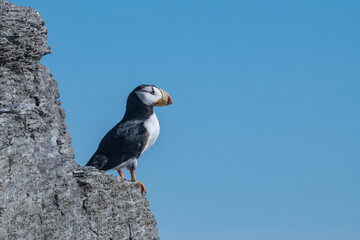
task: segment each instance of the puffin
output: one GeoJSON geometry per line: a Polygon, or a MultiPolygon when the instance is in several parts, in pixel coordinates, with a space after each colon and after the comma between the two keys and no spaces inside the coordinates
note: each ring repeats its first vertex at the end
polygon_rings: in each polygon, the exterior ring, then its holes
{"type": "Polygon", "coordinates": [[[121,178],[125,179],[122,170],[125,167],[130,170],[132,182],[139,182],[141,187],[142,192],[147,193],[144,184],[136,179],[135,170],[137,167],[137,161],[140,156],[154,144],[158,137],[160,132],[160,125],[153,108],[158,107],[172,105],[172,99],[167,92],[153,85],[148,85],[144,84],[135,88],[128,96],[126,106],[126,110],[122,120],[113,127],[102,139],[96,151],[85,166],[92,166],[100,170],[117,170],[121,178]]]}

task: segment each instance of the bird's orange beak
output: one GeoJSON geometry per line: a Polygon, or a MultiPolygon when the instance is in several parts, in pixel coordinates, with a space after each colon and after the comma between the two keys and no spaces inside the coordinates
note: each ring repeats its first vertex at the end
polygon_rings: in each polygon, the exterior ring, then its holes
{"type": "Polygon", "coordinates": [[[165,91],[159,88],[159,90],[160,90],[162,94],[162,98],[157,101],[155,105],[156,106],[164,106],[171,105],[172,103],[172,99],[169,94],[165,91]]]}

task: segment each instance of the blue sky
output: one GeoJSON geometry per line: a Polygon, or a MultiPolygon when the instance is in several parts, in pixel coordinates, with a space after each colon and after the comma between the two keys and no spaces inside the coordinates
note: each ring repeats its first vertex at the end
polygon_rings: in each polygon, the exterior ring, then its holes
{"type": "Polygon", "coordinates": [[[18,5],[31,6],[39,10],[49,30],[48,41],[53,53],[43,58],[42,63],[49,67],[58,83],[63,106],[67,113],[66,119],[78,163],[84,165],[92,155],[103,135],[121,119],[124,113],[127,95],[138,85],[144,83],[157,85],[170,93],[174,102],[172,106],[155,109],[162,129],[156,144],[141,157],[136,172],[137,178],[145,184],[152,211],[156,218],[162,239],[192,239],[303,240],[351,240],[360,239],[360,43],[360,1],[212,1],[65,1],[14,0],[18,5]]]}

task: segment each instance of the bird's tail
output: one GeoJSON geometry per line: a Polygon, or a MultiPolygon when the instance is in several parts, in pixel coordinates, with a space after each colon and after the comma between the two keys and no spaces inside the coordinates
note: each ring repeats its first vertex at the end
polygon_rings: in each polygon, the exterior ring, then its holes
{"type": "Polygon", "coordinates": [[[108,158],[106,156],[99,154],[96,152],[91,158],[86,165],[87,166],[93,166],[98,169],[102,169],[108,161],[108,158]]]}

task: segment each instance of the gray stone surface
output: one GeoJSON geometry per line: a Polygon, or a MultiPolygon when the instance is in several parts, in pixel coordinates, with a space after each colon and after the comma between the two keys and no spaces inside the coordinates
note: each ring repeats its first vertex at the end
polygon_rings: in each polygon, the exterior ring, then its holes
{"type": "Polygon", "coordinates": [[[0,239],[159,239],[155,220],[149,208],[149,204],[138,183],[132,183],[93,168],[86,168],[76,164],[69,134],[66,129],[65,113],[61,106],[57,85],[47,67],[40,64],[41,57],[50,53],[46,38],[47,30],[38,12],[30,7],[19,7],[4,0],[0,0],[0,239]]]}

